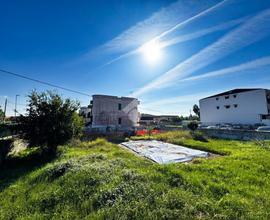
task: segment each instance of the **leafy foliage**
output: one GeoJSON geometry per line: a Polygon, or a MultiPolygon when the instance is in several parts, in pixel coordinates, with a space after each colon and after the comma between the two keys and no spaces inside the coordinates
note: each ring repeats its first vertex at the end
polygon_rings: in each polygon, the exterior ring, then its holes
{"type": "Polygon", "coordinates": [[[77,137],[81,134],[83,126],[83,120],[76,112],[79,107],[79,103],[68,99],[63,100],[60,95],[51,91],[39,93],[34,91],[28,96],[29,100],[29,104],[27,110],[27,116],[21,116],[20,121],[22,126],[22,130],[26,135],[26,139],[28,139],[31,146],[41,146],[43,150],[54,154],[58,145],[63,144],[72,138],[77,137]]]}
{"type": "Polygon", "coordinates": [[[193,104],[193,111],[199,118],[200,116],[200,109],[196,103],[194,106],[193,104]]]}
{"type": "Polygon", "coordinates": [[[187,127],[192,131],[193,131],[197,130],[198,126],[198,122],[194,121],[192,121],[188,123],[187,127]]]}

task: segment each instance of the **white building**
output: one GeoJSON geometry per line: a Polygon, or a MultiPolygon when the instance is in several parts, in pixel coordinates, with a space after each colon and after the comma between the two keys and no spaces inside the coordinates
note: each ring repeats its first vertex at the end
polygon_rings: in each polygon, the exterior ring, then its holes
{"type": "Polygon", "coordinates": [[[92,127],[108,127],[106,126],[115,127],[128,128],[138,126],[139,117],[138,108],[139,101],[135,98],[126,97],[122,97],[102,95],[93,95],[93,99],[91,103],[92,105],[92,127]]]}
{"type": "Polygon", "coordinates": [[[237,124],[252,124],[261,123],[265,124],[270,125],[270,90],[264,89],[235,89],[229,91],[211,96],[200,100],[200,117],[202,124],[208,125],[212,125],[224,123],[237,124]]]}

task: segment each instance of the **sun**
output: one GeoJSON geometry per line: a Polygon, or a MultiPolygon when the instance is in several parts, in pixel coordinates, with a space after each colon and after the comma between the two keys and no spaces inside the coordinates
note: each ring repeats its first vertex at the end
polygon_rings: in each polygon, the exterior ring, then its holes
{"type": "Polygon", "coordinates": [[[144,57],[147,62],[152,63],[150,64],[157,63],[160,59],[162,54],[161,50],[161,46],[159,42],[157,41],[151,41],[141,46],[140,51],[144,57]]]}

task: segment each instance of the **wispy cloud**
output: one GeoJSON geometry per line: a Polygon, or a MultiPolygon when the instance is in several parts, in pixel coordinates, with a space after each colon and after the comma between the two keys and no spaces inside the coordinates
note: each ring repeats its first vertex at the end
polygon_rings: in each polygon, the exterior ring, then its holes
{"type": "MultiPolygon", "coordinates": [[[[128,44],[133,44],[136,48],[124,53],[117,57],[107,62],[103,66],[109,65],[124,58],[128,57],[139,52],[142,46],[150,41],[154,41],[159,40],[165,36],[173,32],[178,29],[182,28],[187,25],[196,20],[214,11],[223,7],[228,0],[224,0],[220,2],[213,5],[213,2],[196,2],[191,1],[185,2],[180,0],[166,8],[156,13],[151,17],[126,31],[120,35],[116,38],[104,45],[103,47],[110,51],[117,51],[126,49],[132,46],[128,44]],[[153,26],[153,20],[158,19],[156,18],[162,19],[163,15],[165,19],[171,20],[168,23],[167,28],[153,26]],[[143,29],[143,33],[147,34],[151,33],[151,28],[157,28],[158,30],[155,35],[149,35],[149,37],[145,37],[144,34],[140,34],[142,28],[143,29]],[[167,17],[170,13],[175,14],[175,18],[167,17]],[[133,40],[139,37],[140,37],[140,41],[133,40]],[[178,20],[178,24],[174,24],[176,20],[178,20]],[[181,18],[177,16],[182,15],[181,18]]],[[[208,29],[189,35],[183,36],[181,39],[177,38],[164,44],[164,47],[167,46],[196,38],[207,34],[215,31],[231,27],[239,23],[243,22],[243,20],[239,19],[216,27],[212,29],[208,29]]]]}
{"type": "Polygon", "coordinates": [[[267,9],[255,16],[250,19],[238,28],[231,31],[220,39],[191,57],[176,66],[145,86],[134,92],[132,95],[136,97],[140,96],[145,93],[153,90],[170,86],[174,81],[183,78],[204,67],[240,49],[258,41],[262,39],[270,34],[270,9],[267,9]]]}
{"type": "MultiPolygon", "coordinates": [[[[215,32],[225,30],[236,26],[244,22],[247,18],[248,17],[244,17],[239,19],[238,19],[227,22],[208,28],[203,29],[189,34],[185,34],[174,38],[170,40],[163,41],[159,41],[160,47],[161,49],[164,48],[177,44],[185,42],[196,39],[215,32]]],[[[124,58],[140,53],[141,46],[138,49],[132,50],[117,57],[109,61],[102,66],[104,66],[109,65],[124,58]]],[[[152,40],[156,40],[156,37],[155,39],[152,40]]]]}
{"type": "Polygon", "coordinates": [[[205,36],[206,35],[219,31],[225,30],[236,26],[242,23],[247,20],[247,17],[243,17],[243,18],[238,19],[223,23],[212,27],[203,29],[192,33],[183,35],[173,38],[173,39],[161,42],[161,48],[162,48],[174,45],[180,43],[188,41],[205,36]]]}
{"type": "Polygon", "coordinates": [[[262,67],[265,67],[270,65],[270,56],[266,56],[268,57],[265,57],[248,62],[240,64],[239,65],[226,68],[219,70],[213,71],[203,74],[196,76],[180,79],[177,83],[185,82],[190,81],[194,81],[209,78],[216,77],[229,74],[234,74],[238,72],[242,72],[254,69],[258,69],[262,67]]]}
{"type": "Polygon", "coordinates": [[[147,107],[151,106],[152,107],[156,107],[164,105],[179,103],[189,102],[192,101],[196,100],[196,101],[207,96],[211,96],[209,95],[213,94],[213,90],[212,92],[202,92],[194,94],[186,95],[182,96],[178,96],[169,98],[163,99],[156,101],[143,104],[143,106],[147,107]]]}
{"type": "Polygon", "coordinates": [[[161,37],[173,31],[193,19],[201,13],[205,13],[204,11],[209,9],[210,6],[219,2],[219,0],[201,1],[178,0],[167,7],[163,8],[145,20],[128,29],[110,41],[103,45],[103,48],[109,51],[119,52],[133,48],[141,45],[157,36],[161,37]]]}

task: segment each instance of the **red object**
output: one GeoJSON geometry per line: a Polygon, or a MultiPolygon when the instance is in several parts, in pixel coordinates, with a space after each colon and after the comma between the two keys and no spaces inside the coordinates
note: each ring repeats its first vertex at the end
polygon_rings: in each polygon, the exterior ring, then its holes
{"type": "Polygon", "coordinates": [[[137,130],[136,133],[137,136],[143,136],[147,134],[147,130],[143,129],[144,130],[137,130]]]}
{"type": "Polygon", "coordinates": [[[157,134],[162,133],[158,130],[155,129],[151,131],[151,134],[157,134]]]}
{"type": "Polygon", "coordinates": [[[161,131],[156,129],[154,129],[149,132],[145,129],[141,129],[143,130],[137,130],[136,133],[137,136],[142,136],[146,135],[150,133],[151,134],[157,134],[161,133],[161,131]]]}

